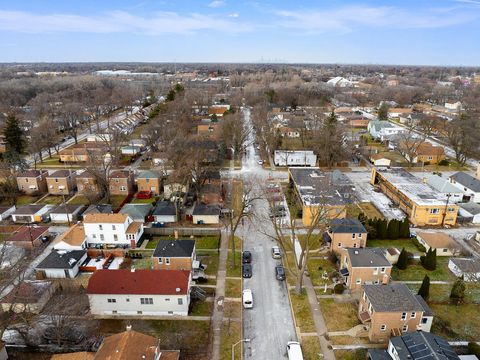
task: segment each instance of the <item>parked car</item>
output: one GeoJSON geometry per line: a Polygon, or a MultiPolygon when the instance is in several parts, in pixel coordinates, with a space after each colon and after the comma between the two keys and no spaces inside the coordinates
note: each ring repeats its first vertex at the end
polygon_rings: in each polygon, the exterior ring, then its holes
{"type": "Polygon", "coordinates": [[[258,160],[258,164],[261,165],[265,164],[264,163],[264,161],[262,160],[258,160]]]}
{"type": "Polygon", "coordinates": [[[242,274],[243,278],[251,278],[252,276],[252,268],[251,264],[243,264],[242,267],[242,274]]]}
{"type": "Polygon", "coordinates": [[[253,295],[251,290],[250,289],[247,289],[243,290],[242,299],[244,309],[253,308],[253,295]]]}
{"type": "Polygon", "coordinates": [[[287,351],[288,359],[291,360],[303,360],[303,356],[301,348],[300,343],[295,341],[291,341],[287,343],[287,351]]]}
{"type": "Polygon", "coordinates": [[[287,215],[285,210],[274,210],[270,212],[270,218],[282,218],[287,216],[285,215],[287,215]]]}
{"type": "Polygon", "coordinates": [[[282,257],[280,248],[277,246],[273,246],[271,250],[272,256],[275,259],[280,259],[282,257]]]}
{"type": "Polygon", "coordinates": [[[242,264],[247,264],[251,263],[252,259],[252,255],[250,251],[243,251],[242,256],[242,264]]]}
{"type": "Polygon", "coordinates": [[[281,281],[285,280],[285,270],[283,266],[281,265],[277,265],[275,268],[275,273],[276,279],[281,281]]]}

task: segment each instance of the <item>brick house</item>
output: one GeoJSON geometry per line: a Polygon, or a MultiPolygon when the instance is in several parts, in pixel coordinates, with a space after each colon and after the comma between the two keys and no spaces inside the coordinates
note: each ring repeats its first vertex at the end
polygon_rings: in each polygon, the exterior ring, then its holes
{"type": "Polygon", "coordinates": [[[344,219],[333,219],[328,230],[324,235],[324,240],[329,244],[330,248],[336,255],[341,256],[344,248],[363,248],[366,246],[367,238],[367,232],[364,226],[358,219],[352,218],[346,218],[344,219]]]}
{"type": "Polygon", "coordinates": [[[159,195],[161,187],[161,179],[160,175],[152,171],[141,171],[136,177],[136,182],[138,191],[151,191],[153,195],[159,195]]]}
{"type": "Polygon", "coordinates": [[[134,182],[133,173],[128,171],[121,170],[115,171],[111,173],[109,181],[110,195],[124,195],[126,196],[133,193],[134,182]]]}
{"type": "Polygon", "coordinates": [[[52,195],[68,195],[73,192],[76,186],[76,181],[75,183],[76,176],[76,172],[69,170],[58,170],[47,176],[46,181],[47,181],[48,193],[52,195]]]}
{"type": "Polygon", "coordinates": [[[386,257],[383,249],[375,248],[348,248],[344,250],[341,258],[340,267],[340,273],[343,277],[345,283],[348,288],[353,291],[357,291],[361,289],[362,285],[367,284],[386,284],[389,282],[391,274],[392,266],[386,257]]]}
{"type": "Polygon", "coordinates": [[[386,285],[363,285],[363,291],[360,299],[358,313],[359,317],[363,324],[369,324],[368,332],[369,340],[376,343],[385,343],[393,336],[398,336],[404,333],[414,332],[420,330],[429,332],[433,319],[433,313],[421,296],[413,294],[411,290],[404,283],[395,283],[386,285]]]}
{"type": "Polygon", "coordinates": [[[29,169],[17,176],[17,185],[19,190],[26,194],[47,193],[47,184],[46,177],[48,176],[48,172],[45,170],[37,170],[29,169]]]}
{"type": "Polygon", "coordinates": [[[86,194],[96,194],[100,193],[100,188],[96,178],[90,171],[87,170],[81,173],[82,174],[77,175],[76,180],[77,189],[78,193],[83,195],[86,194]]]}
{"type": "Polygon", "coordinates": [[[157,270],[192,270],[192,264],[196,257],[195,240],[161,240],[158,242],[152,257],[153,268],[157,270]]]}

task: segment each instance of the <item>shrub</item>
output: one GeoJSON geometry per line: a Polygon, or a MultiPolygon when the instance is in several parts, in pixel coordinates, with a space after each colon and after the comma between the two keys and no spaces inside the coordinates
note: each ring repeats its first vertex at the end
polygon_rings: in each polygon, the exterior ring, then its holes
{"type": "Polygon", "coordinates": [[[397,268],[401,270],[405,270],[407,268],[408,264],[408,255],[406,250],[404,249],[406,248],[402,248],[402,250],[399,256],[397,264],[396,263],[397,268]]]}
{"type": "Polygon", "coordinates": [[[453,303],[458,304],[462,302],[465,296],[466,285],[463,279],[459,279],[457,280],[456,280],[452,287],[451,291],[450,298],[453,303]]]}
{"type": "Polygon", "coordinates": [[[412,241],[416,247],[417,247],[420,252],[425,252],[427,251],[425,247],[420,243],[416,237],[415,237],[411,239],[413,240],[412,241]]]}
{"type": "Polygon", "coordinates": [[[418,292],[418,295],[422,296],[423,299],[427,301],[429,297],[430,279],[428,276],[429,275],[425,275],[420,288],[418,292]]]}
{"type": "Polygon", "coordinates": [[[469,342],[468,345],[468,352],[473,355],[476,355],[478,359],[479,357],[480,359],[480,345],[474,342],[469,342]]]}
{"type": "Polygon", "coordinates": [[[431,247],[427,252],[425,256],[421,256],[420,259],[422,266],[427,270],[432,271],[436,269],[436,248],[434,251],[431,247]]]}
{"type": "Polygon", "coordinates": [[[441,160],[439,163],[438,161],[438,165],[443,166],[447,166],[449,165],[449,161],[445,159],[441,160]]]}
{"type": "Polygon", "coordinates": [[[334,294],[342,294],[344,291],[344,285],[340,283],[339,283],[334,286],[334,294]]]}

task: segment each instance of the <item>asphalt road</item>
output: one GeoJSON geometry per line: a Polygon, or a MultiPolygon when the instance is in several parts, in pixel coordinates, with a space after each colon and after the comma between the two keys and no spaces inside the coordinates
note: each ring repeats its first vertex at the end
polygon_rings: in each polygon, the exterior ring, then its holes
{"type": "MultiPolygon", "coordinates": [[[[275,265],[280,261],[271,258],[271,249],[276,243],[264,233],[273,234],[273,228],[266,218],[268,211],[268,202],[263,199],[255,200],[254,211],[255,216],[245,222],[244,226],[239,229],[237,234],[244,239],[243,244],[244,250],[252,251],[252,260],[253,274],[252,278],[244,280],[244,288],[253,290],[254,308],[243,311],[243,325],[244,339],[251,339],[244,346],[244,359],[267,360],[287,359],[286,350],[286,342],[296,340],[296,335],[287,292],[286,282],[276,280],[274,270],[275,265]]],[[[254,193],[260,195],[266,180],[271,174],[268,170],[263,169],[258,163],[259,158],[255,151],[252,141],[248,141],[247,153],[244,160],[242,169],[238,175],[242,177],[247,186],[252,185],[254,193]]],[[[244,119],[247,126],[251,126],[248,109],[246,110],[244,119]]]]}

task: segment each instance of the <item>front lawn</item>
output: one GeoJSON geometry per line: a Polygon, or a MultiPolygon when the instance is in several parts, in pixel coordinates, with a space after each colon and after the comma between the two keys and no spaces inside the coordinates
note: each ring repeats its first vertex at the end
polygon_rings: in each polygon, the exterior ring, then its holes
{"type": "Polygon", "coordinates": [[[227,277],[240,277],[242,276],[241,271],[242,264],[241,263],[241,252],[236,250],[235,255],[235,266],[234,268],[232,264],[233,256],[233,252],[229,250],[228,255],[226,267],[227,267],[227,272],[226,270],[227,277]]]}
{"type": "Polygon", "coordinates": [[[433,271],[426,270],[420,263],[417,259],[412,261],[405,270],[399,270],[395,265],[392,269],[392,279],[400,281],[422,281],[426,274],[429,276],[431,281],[455,281],[456,278],[451,272],[448,268],[449,257],[437,257],[437,265],[435,270],[433,271]]]}
{"type": "Polygon", "coordinates": [[[367,353],[367,349],[357,349],[355,350],[336,350],[335,353],[335,358],[338,360],[365,360],[366,358],[367,353]]]}
{"type": "Polygon", "coordinates": [[[306,337],[302,337],[301,342],[303,357],[306,360],[318,360],[323,358],[323,355],[321,353],[321,349],[319,340],[317,336],[310,336],[306,337]]]}
{"type": "Polygon", "coordinates": [[[352,303],[337,303],[332,299],[325,299],[321,298],[323,299],[319,299],[320,306],[326,322],[327,328],[329,332],[338,331],[345,331],[361,323],[359,322],[357,315],[357,307],[352,303]]]}
{"type": "Polygon", "coordinates": [[[225,297],[230,298],[240,298],[241,296],[241,280],[237,279],[226,279],[225,286],[225,297]]]}
{"type": "Polygon", "coordinates": [[[197,251],[197,259],[201,261],[202,264],[207,265],[207,267],[205,271],[206,275],[215,276],[216,276],[218,271],[219,255],[218,253],[208,252],[197,251]]]}
{"type": "MultiPolygon", "coordinates": [[[[220,353],[220,360],[228,360],[232,359],[232,345],[238,342],[241,338],[241,323],[233,321],[223,321],[222,326],[222,331],[220,353]]],[[[241,344],[239,344],[233,349],[235,350],[234,359],[239,360],[241,359],[241,350],[240,348],[241,344]]]]}
{"type": "Polygon", "coordinates": [[[295,317],[297,325],[302,333],[315,332],[316,330],[309,304],[308,297],[305,291],[302,291],[302,294],[298,295],[293,291],[290,291],[291,302],[295,317]]]}
{"type": "Polygon", "coordinates": [[[194,316],[211,316],[213,311],[213,301],[192,300],[190,307],[190,310],[189,315],[194,316]]]}
{"type": "Polygon", "coordinates": [[[234,301],[236,302],[230,301],[225,301],[224,304],[224,318],[236,319],[240,319],[242,314],[242,303],[240,302],[234,301]]]}
{"type": "Polygon", "coordinates": [[[329,274],[334,271],[336,271],[335,265],[331,263],[328,259],[319,259],[315,258],[315,259],[310,258],[308,261],[308,270],[311,281],[314,286],[318,286],[331,283],[327,276],[326,280],[321,276],[325,273],[329,274]]]}
{"type": "MultiPolygon", "coordinates": [[[[309,239],[310,243],[309,245],[310,251],[314,250],[318,250],[323,243],[323,238],[321,234],[311,234],[309,239]]],[[[299,234],[297,237],[300,243],[305,240],[306,236],[307,235],[299,234]]]]}
{"type": "Polygon", "coordinates": [[[195,238],[196,242],[196,248],[199,249],[218,249],[219,247],[220,238],[217,236],[201,236],[195,238]]]}

